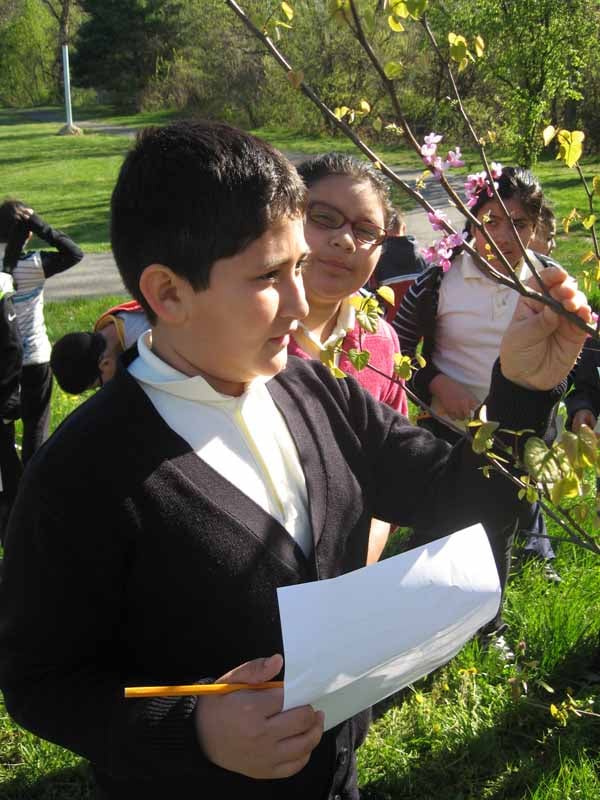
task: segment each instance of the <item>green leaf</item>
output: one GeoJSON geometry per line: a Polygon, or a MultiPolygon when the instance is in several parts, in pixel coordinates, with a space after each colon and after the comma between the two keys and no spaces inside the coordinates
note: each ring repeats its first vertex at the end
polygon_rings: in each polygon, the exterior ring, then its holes
{"type": "Polygon", "coordinates": [[[369,362],[370,358],[370,352],[366,350],[361,350],[351,349],[347,351],[347,355],[350,361],[355,368],[355,369],[359,371],[365,368],[369,362]]]}
{"type": "Polygon", "coordinates": [[[335,365],[333,365],[329,367],[331,373],[335,378],[342,379],[347,377],[346,373],[345,373],[335,365]]]}
{"type": "Polygon", "coordinates": [[[376,293],[386,302],[393,306],[395,301],[395,294],[393,289],[389,286],[382,286],[377,289],[376,293]]]}
{"type": "Polygon", "coordinates": [[[537,481],[545,484],[557,482],[570,473],[571,467],[565,454],[557,449],[549,449],[544,441],[537,437],[531,437],[525,442],[524,453],[524,461],[529,474],[537,481]]]}
{"type": "Polygon", "coordinates": [[[370,113],[371,109],[371,107],[369,103],[366,99],[361,99],[359,103],[359,108],[360,112],[366,115],[366,114],[370,113]]]}
{"type": "Polygon", "coordinates": [[[394,353],[394,373],[399,377],[405,380],[409,380],[412,374],[412,370],[409,356],[403,355],[399,353],[394,353]]]}
{"type": "Polygon", "coordinates": [[[466,59],[468,51],[467,42],[464,36],[451,32],[448,35],[448,39],[450,46],[450,55],[452,59],[460,64],[462,62],[466,59]]]}
{"type": "Polygon", "coordinates": [[[362,309],[357,313],[356,318],[357,322],[362,329],[370,333],[374,333],[377,331],[379,323],[379,316],[376,311],[366,309],[362,309]]]}
{"type": "Polygon", "coordinates": [[[480,35],[477,35],[474,40],[475,51],[478,58],[482,58],[485,48],[485,43],[483,39],[480,35]]]}
{"type": "Polygon", "coordinates": [[[389,80],[393,80],[398,78],[402,75],[403,71],[403,67],[400,61],[390,61],[385,64],[384,69],[384,74],[389,80]]]}
{"type": "Polygon", "coordinates": [[[481,424],[473,438],[472,448],[475,453],[481,454],[487,451],[493,444],[493,434],[499,426],[499,422],[485,422],[481,424]]]}
{"type": "Polygon", "coordinates": [[[594,177],[592,181],[593,193],[597,195],[600,195],[600,175],[598,175],[594,177]]]}
{"type": "Polygon", "coordinates": [[[373,127],[375,131],[379,133],[382,130],[383,126],[383,122],[381,118],[377,117],[373,122],[373,127]]]}
{"type": "Polygon", "coordinates": [[[415,359],[417,362],[420,368],[422,368],[426,366],[427,362],[425,358],[419,353],[415,354],[415,359]]]}
{"type": "Polygon", "coordinates": [[[282,2],[281,4],[281,8],[288,20],[292,20],[294,16],[294,11],[292,7],[286,2],[282,2]]]}

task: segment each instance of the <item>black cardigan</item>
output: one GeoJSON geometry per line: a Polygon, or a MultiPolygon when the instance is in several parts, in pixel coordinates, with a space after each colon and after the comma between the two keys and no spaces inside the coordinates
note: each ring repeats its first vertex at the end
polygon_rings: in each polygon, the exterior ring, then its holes
{"type": "MultiPolygon", "coordinates": [[[[9,713],[23,726],[88,758],[109,798],[295,798],[358,797],[353,752],[367,731],[364,713],[326,733],[303,771],[283,781],[257,781],[217,768],[202,755],[194,734],[195,697],[123,700],[122,690],[125,685],[188,683],[219,675],[247,660],[283,651],[276,595],[277,587],[338,575],[365,565],[370,518],[428,526],[441,536],[478,520],[500,529],[528,510],[507,480],[482,477],[479,458],[463,443],[452,449],[366,394],[353,379],[336,381],[321,364],[292,358],[287,368],[267,384],[287,422],[305,471],[315,552],[307,559],[284,527],[197,456],[164,422],[126,370],[71,415],[34,457],[23,480],[7,534],[3,580],[0,585],[0,680],[9,713]]],[[[508,428],[543,428],[554,394],[528,391],[509,384],[496,369],[488,407],[490,419],[500,419],[508,428]]]]}

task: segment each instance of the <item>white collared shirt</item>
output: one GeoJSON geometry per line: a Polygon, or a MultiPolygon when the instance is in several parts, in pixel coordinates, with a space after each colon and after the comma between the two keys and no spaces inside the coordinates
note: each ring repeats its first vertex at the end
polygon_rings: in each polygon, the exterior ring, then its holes
{"type": "Polygon", "coordinates": [[[275,404],[265,384],[267,379],[254,379],[240,397],[218,394],[202,376],[189,377],[167,364],[151,351],[151,330],[138,338],[138,356],[128,368],[167,425],[185,440],[199,457],[281,523],[308,557],[312,551],[313,543],[305,479],[296,448],[285,421],[275,404]]]}
{"type": "MultiPolygon", "coordinates": [[[[441,372],[462,384],[482,403],[489,391],[493,364],[498,356],[502,337],[511,320],[520,296],[515,290],[493,281],[479,270],[470,254],[462,252],[453,260],[451,269],[444,275],[440,286],[435,337],[436,342],[432,362],[441,372]]],[[[531,273],[524,262],[519,271],[520,280],[527,280],[531,273]]],[[[529,255],[535,260],[534,254],[528,250],[529,255]]],[[[437,408],[433,408],[443,413],[442,408],[437,408]]]]}

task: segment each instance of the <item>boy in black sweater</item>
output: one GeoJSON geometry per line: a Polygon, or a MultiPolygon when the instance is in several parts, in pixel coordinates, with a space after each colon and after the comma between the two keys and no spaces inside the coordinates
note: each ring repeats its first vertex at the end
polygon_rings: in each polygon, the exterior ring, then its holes
{"type": "MultiPolygon", "coordinates": [[[[67,419],[27,469],[8,529],[4,575],[0,588],[0,680],[9,712],[21,725],[90,759],[103,797],[187,800],[220,797],[283,800],[358,799],[354,751],[367,734],[368,714],[364,712],[323,733],[323,715],[309,706],[282,712],[283,690],[241,691],[221,696],[123,699],[123,686],[218,681],[258,683],[281,676],[283,659],[276,593],[280,586],[333,577],[365,565],[371,517],[406,525],[423,525],[443,535],[479,520],[505,532],[505,540],[492,543],[500,565],[515,516],[531,512],[507,481],[482,477],[480,459],[462,442],[453,449],[370,397],[353,379],[335,380],[320,363],[287,358],[288,338],[308,309],[302,288],[304,188],[293,167],[267,144],[221,123],[183,122],[143,132],[124,162],[112,199],[111,243],[125,284],[147,312],[152,328],[126,356],[112,381],[67,419]]],[[[543,429],[562,382],[578,354],[585,335],[564,319],[523,299],[506,334],[488,402],[488,415],[510,428],[543,429]]],[[[553,296],[588,322],[590,310],[563,270],[547,269],[543,276],[553,296]]],[[[344,233],[353,238],[350,219],[344,233]]]]}

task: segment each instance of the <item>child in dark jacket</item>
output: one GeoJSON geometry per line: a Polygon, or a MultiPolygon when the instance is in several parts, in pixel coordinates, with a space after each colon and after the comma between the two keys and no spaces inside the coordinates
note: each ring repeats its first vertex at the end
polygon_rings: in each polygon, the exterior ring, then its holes
{"type": "Polygon", "coordinates": [[[51,348],[46,329],[44,314],[44,284],[47,279],[77,264],[83,257],[82,251],[69,237],[49,225],[23,203],[17,200],[7,200],[0,207],[0,242],[6,242],[6,247],[3,262],[4,270],[12,275],[15,287],[14,308],[23,343],[23,366],[21,376],[21,418],[23,422],[22,461],[26,463],[47,437],[50,423],[50,403],[52,384],[50,361],[51,348]],[[23,251],[33,233],[56,250],[23,251]]]}

